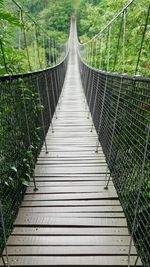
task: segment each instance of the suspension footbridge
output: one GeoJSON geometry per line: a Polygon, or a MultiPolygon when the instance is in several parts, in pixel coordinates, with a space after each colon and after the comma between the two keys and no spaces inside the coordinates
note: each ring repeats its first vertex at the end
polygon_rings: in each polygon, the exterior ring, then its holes
{"type": "MultiPolygon", "coordinates": [[[[32,109],[27,100],[28,92],[22,90],[21,96],[24,110],[19,122],[26,134],[22,136],[30,146],[34,134],[32,125],[41,126],[41,149],[36,153],[37,159],[34,174],[26,190],[21,187],[23,199],[11,233],[6,241],[5,219],[3,213],[3,203],[1,203],[1,229],[4,240],[4,248],[0,262],[0,266],[113,266],[143,266],[141,259],[140,247],[149,246],[148,235],[148,223],[147,217],[143,223],[139,217],[140,203],[144,189],[143,181],[147,175],[147,165],[150,127],[147,118],[144,122],[141,107],[142,100],[147,101],[149,92],[149,78],[130,77],[98,71],[85,63],[82,59],[82,54],[86,52],[88,57],[88,51],[83,51],[83,47],[77,43],[76,28],[76,18],[72,17],[70,36],[68,46],[64,60],[54,67],[38,72],[26,74],[22,76],[16,75],[10,77],[4,76],[0,78],[3,89],[9,85],[14,88],[23,88],[23,83],[34,86],[33,93],[38,95],[38,102],[47,108],[39,110],[39,117],[34,118],[34,114],[29,113],[32,109]],[[134,132],[134,126],[138,128],[137,134],[143,131],[146,139],[134,139],[133,135],[129,136],[129,126],[134,132]],[[128,126],[124,122],[124,117],[128,116],[128,126]],[[137,177],[140,173],[140,180],[137,184],[137,177]],[[130,210],[134,205],[134,213],[130,210]],[[141,113],[137,113],[139,108],[141,113]]],[[[14,115],[18,120],[16,100],[20,93],[19,89],[15,89],[14,92],[6,92],[12,96],[12,103],[15,107],[14,115]]],[[[31,147],[26,158],[25,163],[31,160],[31,147]]],[[[21,133],[18,129],[18,142],[21,150],[21,133]]],[[[147,251],[145,262],[147,267],[149,263],[149,252],[147,251]]],[[[149,215],[145,205],[145,214],[149,215]]],[[[15,167],[11,170],[17,173],[15,167]]]]}

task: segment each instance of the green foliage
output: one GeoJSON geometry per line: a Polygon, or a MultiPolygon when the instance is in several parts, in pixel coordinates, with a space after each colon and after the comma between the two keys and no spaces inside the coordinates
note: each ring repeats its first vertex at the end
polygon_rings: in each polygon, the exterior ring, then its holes
{"type": "Polygon", "coordinates": [[[22,73],[27,72],[31,69],[32,71],[51,66],[59,62],[63,58],[65,49],[64,44],[68,40],[68,35],[71,15],[73,11],[72,0],[43,1],[37,0],[33,1],[29,0],[26,1],[22,0],[18,0],[18,4],[23,7],[23,16],[21,20],[21,14],[17,6],[10,0],[5,1],[1,1],[0,6],[0,74],[2,75],[8,73],[22,73]],[[35,28],[35,26],[32,19],[27,15],[29,14],[38,23],[35,28]]]}
{"type": "Polygon", "coordinates": [[[144,36],[144,30],[149,7],[149,3],[145,0],[139,1],[135,0],[131,6],[125,11],[125,24],[124,22],[122,13],[111,25],[110,42],[110,51],[109,48],[109,26],[91,42],[90,41],[96,34],[100,33],[115,15],[117,15],[128,2],[129,1],[110,1],[106,0],[95,3],[94,5],[92,1],[82,1],[79,10],[78,30],[80,37],[80,42],[83,43],[89,41],[84,50],[82,48],[82,55],[85,61],[94,67],[101,69],[105,71],[121,73],[132,75],[150,76],[150,66],[148,60],[150,32],[150,14],[149,14],[146,32],[144,36]],[[137,71],[136,70],[139,56],[140,58],[137,71]],[[140,55],[140,53],[141,43],[142,45],[142,50],[140,55]],[[143,35],[144,37],[144,42],[142,43],[143,35]],[[125,28],[125,34],[124,31],[124,26],[125,28]]]}

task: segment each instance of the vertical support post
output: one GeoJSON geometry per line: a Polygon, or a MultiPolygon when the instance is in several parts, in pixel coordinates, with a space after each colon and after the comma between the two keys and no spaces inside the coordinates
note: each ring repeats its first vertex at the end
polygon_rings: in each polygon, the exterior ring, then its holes
{"type": "Polygon", "coordinates": [[[100,46],[100,65],[99,69],[102,69],[102,47],[103,35],[101,33],[100,46]]]}
{"type": "MultiPolygon", "coordinates": [[[[21,49],[21,34],[22,32],[20,28],[19,27],[18,38],[18,48],[19,52],[21,49]]],[[[20,25],[22,21],[21,20],[21,11],[19,8],[19,19],[20,25]]]]}
{"type": "Polygon", "coordinates": [[[36,32],[35,23],[34,26],[34,57],[35,69],[37,69],[37,43],[36,32]]]}
{"type": "Polygon", "coordinates": [[[27,40],[26,36],[25,27],[23,15],[22,9],[20,7],[21,20],[23,27],[23,31],[25,46],[27,56],[28,64],[30,72],[32,72],[32,70],[30,60],[28,48],[27,44],[27,40]]]}
{"type": "Polygon", "coordinates": [[[108,77],[106,73],[106,77],[104,91],[102,103],[102,109],[101,107],[100,117],[98,129],[98,137],[96,145],[96,151],[94,152],[98,153],[99,143],[99,136],[101,128],[101,125],[103,113],[105,100],[107,87],[108,77]]]}
{"type": "Polygon", "coordinates": [[[37,46],[37,53],[39,64],[40,69],[42,69],[42,66],[40,58],[40,53],[38,43],[38,34],[36,26],[36,23],[34,23],[35,30],[35,34],[37,46]]]}
{"type": "Polygon", "coordinates": [[[108,47],[107,60],[107,72],[109,72],[110,62],[110,52],[111,44],[110,46],[111,36],[111,31],[112,27],[111,23],[109,27],[108,40],[108,47]]]}
{"type": "MultiPolygon", "coordinates": [[[[90,84],[91,83],[87,84],[87,89],[85,94],[86,98],[87,102],[86,100],[85,109],[89,108],[88,107],[88,97],[90,88],[90,84]]],[[[88,80],[88,76],[89,78],[89,82],[91,79],[91,70],[92,69],[88,68],[87,75],[87,82],[88,80]]]]}
{"type": "Polygon", "coordinates": [[[46,66],[45,57],[45,36],[43,31],[43,39],[42,37],[43,41],[42,39],[43,45],[42,44],[43,47],[43,68],[47,67],[46,66]]]}
{"type": "Polygon", "coordinates": [[[92,113],[92,124],[90,132],[91,131],[92,133],[94,125],[93,119],[94,120],[95,109],[96,107],[97,97],[99,84],[100,78],[100,74],[99,72],[96,86],[96,91],[95,95],[93,108],[92,113]]]}
{"type": "Polygon", "coordinates": [[[96,42],[95,47],[95,63],[94,64],[95,68],[97,68],[96,64],[97,66],[97,46],[98,42],[97,41],[97,37],[95,41],[96,42]]]}
{"type": "Polygon", "coordinates": [[[49,47],[49,67],[51,64],[51,39],[49,37],[48,41],[49,47]]]}
{"type": "Polygon", "coordinates": [[[87,118],[89,119],[90,113],[90,108],[92,96],[93,90],[94,77],[94,73],[93,71],[92,80],[91,89],[90,94],[89,105],[89,109],[87,118]]]}
{"type": "Polygon", "coordinates": [[[107,180],[108,170],[111,157],[113,142],[115,132],[116,124],[117,119],[118,111],[120,100],[122,85],[122,78],[121,78],[119,90],[117,101],[116,109],[115,112],[115,116],[113,124],[112,133],[111,139],[110,142],[110,147],[108,153],[108,158],[107,167],[105,179],[106,183],[106,187],[105,185],[104,189],[108,189],[109,184],[110,180],[110,176],[111,177],[109,174],[109,178],[107,182],[107,180]]]}
{"type": "Polygon", "coordinates": [[[54,132],[52,120],[52,116],[50,103],[49,92],[48,85],[47,76],[45,72],[44,74],[46,89],[46,91],[48,102],[49,111],[51,123],[52,131],[53,134],[54,132]]]}
{"type": "MultiPolygon", "coordinates": [[[[57,118],[56,106],[56,103],[54,89],[53,85],[52,72],[50,76],[51,78],[52,92],[53,98],[55,109],[55,117],[57,120],[58,116],[57,118]]],[[[57,97],[57,94],[56,95],[57,97]]]]}
{"type": "MultiPolygon", "coordinates": [[[[23,103],[25,115],[26,126],[27,128],[28,139],[29,145],[29,149],[31,149],[31,139],[29,125],[28,117],[27,112],[26,105],[25,101],[24,90],[22,90],[23,99],[23,103]]],[[[36,185],[35,177],[33,173],[33,179],[34,187],[34,191],[37,191],[38,189],[36,185]]]]}
{"type": "MultiPolygon", "coordinates": [[[[45,129],[44,120],[43,109],[41,109],[41,117],[42,125],[44,140],[44,142],[46,154],[48,154],[48,150],[47,146],[46,137],[45,129]]],[[[39,103],[41,107],[42,105],[41,98],[39,84],[39,79],[37,76],[36,80],[38,92],[39,98],[39,103]]]]}
{"type": "Polygon", "coordinates": [[[125,45],[126,31],[126,10],[124,10],[123,13],[123,35],[122,50],[122,56],[123,64],[122,71],[124,74],[125,66],[125,45]]]}

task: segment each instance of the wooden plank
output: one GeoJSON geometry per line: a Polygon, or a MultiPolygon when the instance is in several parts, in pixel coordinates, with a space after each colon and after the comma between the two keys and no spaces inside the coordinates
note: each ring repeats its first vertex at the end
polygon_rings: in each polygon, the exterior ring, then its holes
{"type": "Polygon", "coordinates": [[[32,212],[28,211],[29,212],[25,212],[24,209],[21,209],[19,213],[19,216],[31,216],[32,213],[34,215],[32,216],[45,217],[46,215],[47,219],[49,216],[49,218],[53,217],[58,218],[125,218],[124,213],[120,212],[86,212],[42,212],[42,208],[41,207],[41,212],[35,212],[37,211],[32,212]]]}
{"type": "Polygon", "coordinates": [[[106,214],[114,212],[118,212],[122,213],[123,211],[122,207],[120,206],[85,206],[77,207],[79,206],[71,207],[66,206],[64,207],[43,207],[25,208],[21,207],[20,210],[22,212],[28,213],[26,212],[37,213],[71,213],[75,212],[76,213],[84,213],[91,212],[96,213],[94,212],[101,213],[106,213],[106,214]]]}
{"type": "Polygon", "coordinates": [[[44,200],[45,201],[37,200],[28,201],[24,199],[24,200],[21,205],[21,206],[32,207],[38,206],[39,207],[58,207],[56,206],[63,207],[71,207],[78,206],[76,207],[89,206],[109,206],[110,204],[111,208],[113,206],[119,206],[120,204],[119,200],[106,199],[94,200],[74,200],[55,200],[50,201],[44,200]]]}
{"type": "Polygon", "coordinates": [[[42,235],[47,236],[52,235],[67,236],[65,235],[77,236],[81,236],[79,235],[85,236],[83,235],[90,236],[101,236],[99,235],[104,236],[102,235],[109,236],[107,235],[114,236],[128,236],[129,234],[128,230],[126,227],[120,228],[122,227],[116,227],[110,228],[112,227],[107,228],[103,227],[15,227],[12,232],[12,235],[37,235],[35,236],[42,235]]]}
{"type": "Polygon", "coordinates": [[[104,156],[103,158],[94,159],[86,158],[87,159],[81,158],[82,159],[76,158],[71,159],[69,158],[61,158],[57,159],[53,158],[39,158],[37,162],[38,163],[44,163],[48,162],[48,164],[65,164],[65,166],[70,164],[82,164],[80,165],[85,164],[85,165],[90,164],[99,164],[106,163],[104,156]]]}
{"type": "MultiPolygon", "coordinates": [[[[66,186],[64,187],[77,186],[75,187],[80,186],[78,187],[83,186],[96,186],[98,187],[103,186],[103,187],[105,186],[105,182],[104,180],[100,181],[94,181],[96,180],[92,181],[91,180],[89,181],[80,181],[76,180],[78,181],[73,180],[69,181],[64,180],[62,181],[59,180],[59,181],[56,180],[55,182],[50,180],[51,181],[47,181],[47,179],[41,178],[42,179],[37,181],[39,182],[36,182],[37,186],[40,187],[57,187],[66,186]]],[[[35,184],[32,182],[30,182],[29,185],[32,186],[35,184]]],[[[113,186],[113,184],[111,180],[109,186],[113,186]]]]}
{"type": "Polygon", "coordinates": [[[46,215],[42,217],[39,216],[34,214],[25,216],[19,214],[14,224],[16,226],[20,225],[21,226],[27,225],[30,226],[69,226],[91,226],[110,227],[127,227],[127,224],[125,219],[123,218],[64,218],[50,217],[46,217],[46,215]]]}
{"type": "MultiPolygon", "coordinates": [[[[67,186],[55,187],[57,186],[50,187],[52,186],[46,187],[39,187],[37,192],[36,190],[36,194],[40,194],[57,193],[90,193],[103,193],[107,195],[107,192],[105,192],[104,186],[94,186],[90,185],[92,186],[67,186]]],[[[26,191],[26,194],[31,193],[33,193],[33,189],[32,187],[28,187],[26,191]]],[[[114,187],[109,187],[109,194],[111,193],[115,194],[116,191],[115,191],[114,187]]]]}
{"type": "MultiPolygon", "coordinates": [[[[126,256],[115,256],[117,255],[111,256],[61,256],[45,256],[45,254],[42,258],[42,256],[17,256],[19,257],[14,256],[10,256],[9,259],[9,264],[12,266],[41,266],[39,267],[48,266],[77,266],[75,265],[82,266],[92,266],[96,265],[101,266],[108,266],[112,267],[121,266],[127,266],[128,261],[128,257],[126,256]]],[[[135,256],[131,256],[130,262],[130,266],[134,266],[137,257],[135,256]]],[[[140,259],[139,261],[138,259],[137,266],[142,266],[140,259]]],[[[3,263],[1,259],[0,262],[0,266],[3,266],[3,263]]]]}
{"type": "Polygon", "coordinates": [[[63,158],[67,157],[68,159],[68,157],[72,158],[77,157],[80,159],[81,158],[89,156],[87,157],[92,158],[96,158],[101,155],[104,155],[100,150],[99,154],[96,154],[94,150],[92,150],[91,149],[90,154],[88,150],[80,151],[82,150],[78,151],[50,151],[49,149],[48,154],[45,153],[44,148],[43,146],[43,150],[40,153],[39,157],[41,158],[42,157],[46,158],[50,157],[61,158],[59,157],[63,158]]]}
{"type": "MultiPolygon", "coordinates": [[[[9,256],[16,255],[20,256],[27,255],[42,255],[48,256],[52,255],[56,255],[58,256],[65,255],[90,255],[116,255],[114,256],[121,255],[127,255],[128,253],[128,246],[112,246],[108,245],[110,246],[67,246],[69,247],[63,246],[15,246],[8,246],[8,252],[9,256]]],[[[135,248],[132,246],[131,252],[131,256],[133,255],[137,255],[135,248]]]]}
{"type": "Polygon", "coordinates": [[[110,246],[108,245],[120,246],[125,245],[123,246],[128,246],[130,241],[130,236],[13,236],[13,235],[8,238],[7,244],[12,246],[13,245],[35,245],[56,246],[54,245],[61,246],[83,246],[89,246],[87,245],[94,246],[110,246]]]}
{"type": "Polygon", "coordinates": [[[90,193],[68,193],[62,194],[64,193],[56,194],[57,193],[51,194],[45,194],[47,193],[41,194],[37,194],[38,191],[34,192],[34,190],[33,189],[33,193],[27,194],[25,194],[24,200],[80,200],[97,199],[118,199],[118,197],[116,193],[115,192],[111,192],[107,191],[106,192],[90,193]]]}
{"type": "Polygon", "coordinates": [[[52,168],[56,167],[58,168],[69,167],[73,168],[80,167],[80,168],[84,167],[88,168],[86,167],[94,167],[94,168],[102,166],[103,168],[103,166],[107,166],[106,162],[105,161],[101,162],[100,161],[98,162],[80,163],[72,162],[68,163],[64,162],[65,163],[59,162],[55,163],[47,161],[38,161],[37,164],[38,165],[41,167],[44,165],[44,166],[48,166],[52,168]]]}
{"type": "Polygon", "coordinates": [[[51,174],[56,173],[68,173],[72,174],[77,173],[81,174],[82,173],[101,173],[105,174],[107,170],[107,166],[90,167],[86,166],[87,167],[82,166],[82,168],[78,167],[73,167],[75,168],[70,167],[64,168],[66,167],[62,167],[60,166],[59,168],[55,166],[55,167],[52,168],[48,165],[43,166],[45,167],[38,165],[37,165],[35,169],[35,175],[40,175],[42,173],[46,174],[51,173],[51,174]]]}

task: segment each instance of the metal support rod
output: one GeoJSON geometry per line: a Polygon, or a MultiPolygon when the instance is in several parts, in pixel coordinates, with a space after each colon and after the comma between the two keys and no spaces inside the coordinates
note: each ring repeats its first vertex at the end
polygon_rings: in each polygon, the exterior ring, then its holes
{"type": "Polygon", "coordinates": [[[86,101],[85,109],[87,109],[88,105],[88,97],[90,89],[90,84],[91,78],[92,74],[91,76],[92,71],[89,67],[89,71],[88,72],[90,73],[87,74],[87,78],[90,78],[88,79],[87,80],[88,85],[87,83],[87,89],[85,93],[86,98],[87,102],[86,101]],[[88,84],[88,82],[89,82],[89,83],[88,84]]]}
{"type": "Polygon", "coordinates": [[[22,9],[20,9],[21,19],[21,20],[23,27],[23,32],[24,38],[25,46],[27,57],[29,69],[32,73],[32,70],[30,60],[28,48],[27,44],[27,40],[26,36],[25,27],[23,15],[22,9]]]}
{"type": "Polygon", "coordinates": [[[34,58],[35,68],[37,68],[37,44],[36,31],[35,26],[34,29],[34,58]]]}
{"type": "Polygon", "coordinates": [[[45,83],[47,96],[49,111],[50,116],[52,131],[53,134],[54,132],[52,120],[52,116],[50,102],[49,91],[47,77],[46,73],[44,73],[45,83]]]}
{"type": "Polygon", "coordinates": [[[95,51],[95,62],[94,65],[96,69],[97,61],[97,43],[98,43],[96,38],[95,51]]]}
{"type": "Polygon", "coordinates": [[[99,143],[99,137],[101,126],[102,119],[104,107],[105,100],[107,87],[108,78],[107,74],[106,77],[104,91],[103,97],[101,110],[100,115],[100,117],[98,129],[98,137],[96,145],[96,151],[94,152],[98,153],[99,143]]]}
{"type": "Polygon", "coordinates": [[[91,50],[90,54],[91,54],[90,64],[92,67],[93,54],[93,44],[91,40],[91,50]]]}
{"type": "Polygon", "coordinates": [[[138,258],[139,260],[139,256],[138,254],[134,265],[135,266],[137,266],[138,258]]]}
{"type": "Polygon", "coordinates": [[[46,154],[48,154],[47,144],[46,139],[45,127],[44,120],[44,116],[42,106],[41,98],[40,93],[39,83],[39,79],[37,76],[36,80],[37,88],[38,89],[39,103],[41,107],[41,117],[42,125],[44,140],[44,142],[46,154]]]}
{"type": "Polygon", "coordinates": [[[92,78],[91,88],[89,102],[89,107],[88,114],[87,118],[89,119],[90,115],[90,109],[92,97],[93,90],[94,76],[94,71],[93,74],[91,78],[92,78]]]}
{"type": "MultiPolygon", "coordinates": [[[[51,85],[52,91],[53,99],[55,110],[55,118],[57,119],[58,118],[56,108],[56,102],[54,90],[53,84],[52,73],[50,75],[51,81],[51,85]]],[[[57,98],[57,95],[56,96],[57,98]]]]}
{"type": "Polygon", "coordinates": [[[56,90],[57,100],[58,109],[60,109],[60,102],[59,104],[60,99],[60,95],[58,89],[57,83],[56,74],[54,70],[54,82],[56,90]]]}
{"type": "MultiPolygon", "coordinates": [[[[83,77],[82,81],[83,87],[84,90],[83,95],[86,96],[86,88],[88,76],[88,69],[86,72],[84,66],[82,69],[83,77]]],[[[85,109],[87,108],[87,104],[86,97],[84,97],[85,109]]]]}
{"type": "Polygon", "coordinates": [[[102,49],[102,45],[103,41],[102,43],[103,39],[103,35],[101,35],[100,44],[100,65],[99,69],[102,69],[102,54],[103,56],[102,49]]]}
{"type": "Polygon", "coordinates": [[[49,37],[48,41],[49,51],[49,67],[51,64],[51,39],[49,37]]]}
{"type": "Polygon", "coordinates": [[[143,33],[140,47],[138,57],[136,66],[135,71],[135,75],[137,75],[138,67],[139,67],[140,59],[143,47],[143,45],[147,29],[148,25],[148,21],[150,10],[150,6],[149,4],[148,12],[147,13],[145,25],[143,33]]]}
{"type": "MultiPolygon", "coordinates": [[[[19,28],[18,33],[18,50],[21,51],[21,32],[22,34],[21,28],[19,28]]],[[[19,21],[21,25],[21,11],[19,8],[18,12],[19,10],[19,21]]]]}
{"type": "Polygon", "coordinates": [[[111,43],[110,45],[111,37],[111,31],[112,27],[110,23],[108,35],[108,47],[107,60],[107,73],[109,71],[110,63],[110,55],[111,43]]]}
{"type": "Polygon", "coordinates": [[[63,93],[61,89],[61,83],[60,76],[61,76],[58,72],[58,67],[56,70],[56,75],[57,79],[56,77],[57,83],[57,87],[59,91],[60,98],[59,99],[59,103],[61,103],[61,99],[63,98],[63,93]]]}
{"type": "Polygon", "coordinates": [[[3,213],[3,208],[1,198],[0,201],[0,213],[1,217],[0,215],[1,219],[1,224],[3,233],[4,245],[6,256],[7,263],[5,260],[3,255],[2,258],[4,265],[10,267],[9,260],[8,249],[7,249],[6,234],[5,223],[3,213]]]}
{"type": "Polygon", "coordinates": [[[40,53],[38,43],[38,34],[36,26],[36,24],[34,24],[35,28],[35,34],[37,46],[37,53],[39,64],[40,69],[42,69],[42,66],[40,58],[40,53]]]}
{"type": "Polygon", "coordinates": [[[113,143],[115,131],[117,118],[119,105],[120,101],[121,92],[122,86],[122,78],[121,78],[119,90],[117,101],[117,103],[116,107],[114,120],[113,125],[111,138],[110,143],[109,152],[108,150],[108,155],[107,168],[105,177],[106,185],[104,188],[104,189],[108,189],[109,184],[111,176],[109,174],[109,178],[107,181],[107,177],[109,169],[109,165],[111,157],[113,143]]]}
{"type": "Polygon", "coordinates": [[[128,267],[130,267],[130,263],[131,253],[132,243],[135,229],[136,225],[136,222],[138,213],[140,198],[141,191],[143,180],[144,182],[144,171],[146,160],[147,153],[149,140],[150,132],[150,125],[149,123],[148,128],[146,139],[144,151],[143,161],[142,163],[140,179],[138,185],[137,191],[138,193],[135,206],[134,212],[134,216],[132,229],[131,234],[129,246],[128,257],[128,267]]]}
{"type": "Polygon", "coordinates": [[[45,36],[43,32],[43,41],[42,39],[43,45],[42,44],[43,48],[43,67],[45,68],[46,67],[45,56],[45,36]]]}
{"type": "Polygon", "coordinates": [[[98,76],[96,87],[96,91],[95,95],[93,108],[92,113],[92,123],[91,130],[90,130],[92,133],[94,125],[94,120],[93,122],[94,118],[95,111],[97,99],[98,90],[100,78],[100,73],[98,76]]]}
{"type": "MultiPolygon", "coordinates": [[[[31,150],[31,140],[30,131],[28,118],[26,106],[24,92],[24,90],[22,90],[23,100],[24,111],[25,113],[25,118],[27,130],[28,138],[29,146],[29,150],[31,150]]],[[[36,185],[35,176],[33,173],[33,179],[34,187],[34,191],[37,191],[38,189],[36,185]]]]}
{"type": "Polygon", "coordinates": [[[123,63],[123,67],[122,71],[124,74],[125,66],[125,46],[126,32],[126,10],[124,10],[123,13],[123,40],[122,44],[123,42],[122,47],[122,53],[123,63]]]}
{"type": "Polygon", "coordinates": [[[118,39],[116,48],[115,53],[113,66],[113,70],[112,70],[114,73],[115,69],[115,68],[117,61],[119,48],[121,35],[122,31],[122,28],[124,17],[123,15],[122,18],[119,30],[118,35],[118,39]]]}

